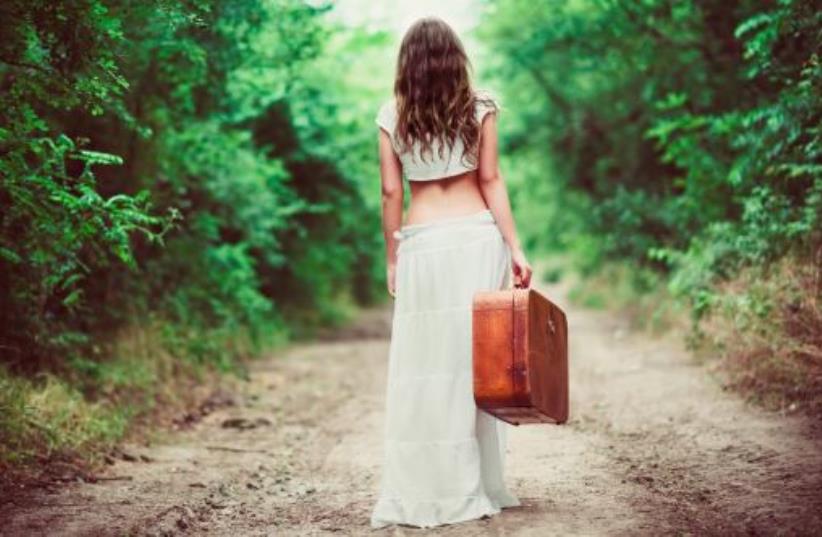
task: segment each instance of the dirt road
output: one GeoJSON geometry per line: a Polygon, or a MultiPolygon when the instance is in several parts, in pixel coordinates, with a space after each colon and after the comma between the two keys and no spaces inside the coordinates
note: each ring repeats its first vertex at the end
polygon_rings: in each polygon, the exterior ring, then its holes
{"type": "Polygon", "coordinates": [[[372,531],[367,525],[378,482],[390,309],[368,311],[358,323],[326,341],[300,345],[255,364],[250,381],[239,391],[212,401],[217,408],[185,430],[172,433],[150,446],[124,446],[123,454],[97,483],[76,483],[25,501],[7,498],[0,502],[1,535],[207,535],[235,537],[265,535],[441,535],[445,536],[656,535],[810,535],[822,533],[822,436],[818,424],[767,413],[744,405],[734,394],[728,393],[683,351],[676,338],[657,340],[628,332],[624,323],[612,314],[568,307],[561,288],[540,286],[567,309],[571,334],[572,418],[566,426],[523,426],[509,429],[507,482],[524,504],[493,517],[429,530],[400,527],[372,531]]]}

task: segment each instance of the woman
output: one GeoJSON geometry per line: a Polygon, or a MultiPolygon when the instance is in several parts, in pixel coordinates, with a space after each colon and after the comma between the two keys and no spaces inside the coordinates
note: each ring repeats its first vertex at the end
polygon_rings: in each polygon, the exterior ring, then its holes
{"type": "Polygon", "coordinates": [[[388,291],[395,299],[387,379],[384,454],[379,497],[370,517],[373,529],[396,523],[428,528],[499,513],[502,508],[521,504],[504,486],[505,423],[477,408],[473,399],[471,338],[472,296],[476,290],[510,288],[512,271],[517,287],[529,287],[532,271],[519,244],[505,185],[498,169],[496,121],[498,107],[490,95],[472,90],[468,72],[469,63],[459,38],[445,22],[434,17],[417,21],[404,36],[399,53],[393,98],[381,107],[377,116],[382,194],[383,228],[386,245],[388,291]],[[403,226],[403,174],[410,183],[411,200],[406,221],[403,226]]]}

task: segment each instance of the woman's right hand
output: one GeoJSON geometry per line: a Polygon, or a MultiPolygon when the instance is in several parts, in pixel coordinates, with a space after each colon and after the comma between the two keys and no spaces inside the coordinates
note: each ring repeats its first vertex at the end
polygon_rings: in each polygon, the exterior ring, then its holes
{"type": "Polygon", "coordinates": [[[529,288],[532,274],[532,269],[525,256],[524,252],[520,249],[514,249],[511,253],[512,268],[514,276],[514,286],[520,288],[529,288]]]}
{"type": "Polygon", "coordinates": [[[388,291],[392,298],[396,298],[396,263],[387,263],[387,276],[386,278],[388,291]]]}

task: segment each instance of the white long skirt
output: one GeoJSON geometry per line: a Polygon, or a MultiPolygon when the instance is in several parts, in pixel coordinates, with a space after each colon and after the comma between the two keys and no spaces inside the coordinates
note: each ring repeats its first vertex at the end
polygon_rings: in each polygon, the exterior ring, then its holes
{"type": "Polygon", "coordinates": [[[382,471],[378,498],[371,515],[371,528],[378,528],[393,524],[403,524],[426,528],[474,519],[499,513],[502,508],[520,505],[519,499],[506,489],[503,476],[507,423],[477,408],[473,396],[472,343],[472,300],[474,291],[507,288],[510,284],[510,252],[489,209],[477,213],[420,224],[405,225],[394,235],[398,238],[396,287],[388,365],[382,471]]]}

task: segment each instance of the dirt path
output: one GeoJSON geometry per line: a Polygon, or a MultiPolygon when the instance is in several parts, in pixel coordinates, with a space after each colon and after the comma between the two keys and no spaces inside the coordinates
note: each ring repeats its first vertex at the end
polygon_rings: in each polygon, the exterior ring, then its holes
{"type": "Polygon", "coordinates": [[[301,345],[256,364],[249,383],[201,421],[150,446],[124,446],[128,456],[109,467],[107,482],[73,484],[39,496],[34,503],[7,498],[0,502],[1,535],[209,535],[234,537],[264,535],[482,535],[505,536],[589,535],[813,535],[822,529],[822,443],[819,425],[752,409],[725,391],[671,339],[657,340],[629,332],[614,314],[569,308],[559,287],[540,286],[567,308],[571,333],[572,418],[566,426],[525,426],[509,429],[507,482],[524,504],[493,517],[426,531],[405,527],[371,530],[367,524],[378,482],[390,309],[368,311],[356,325],[327,341],[301,345]]]}

